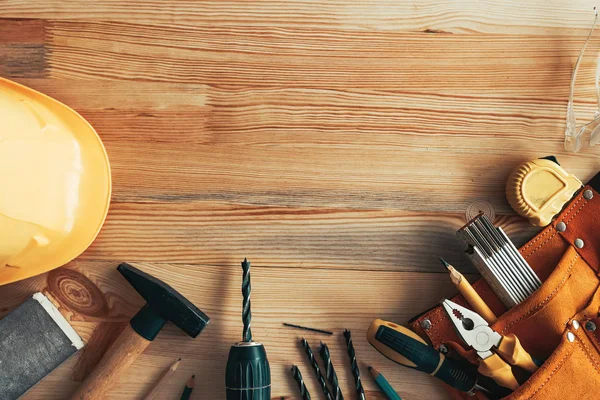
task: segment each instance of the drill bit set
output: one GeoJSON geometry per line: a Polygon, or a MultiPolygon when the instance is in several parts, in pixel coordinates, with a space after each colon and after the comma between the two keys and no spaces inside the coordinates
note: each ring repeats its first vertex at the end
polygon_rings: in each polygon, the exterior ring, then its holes
{"type": "Polygon", "coordinates": [[[466,252],[469,257],[482,276],[488,283],[506,307],[511,308],[522,302],[541,286],[541,281],[504,232],[500,227],[495,227],[486,214],[481,213],[457,231],[457,235],[468,247],[466,252]]]}
{"type": "MultiPolygon", "coordinates": [[[[322,390],[324,395],[327,400],[344,400],[339,383],[338,377],[332,362],[329,348],[326,343],[321,342],[319,348],[319,353],[323,362],[325,375],[322,373],[318,363],[308,342],[305,338],[301,338],[301,343],[308,358],[309,363],[314,371],[318,383],[322,390]],[[329,387],[326,383],[329,382],[329,387]]],[[[359,369],[351,336],[351,332],[345,329],[344,334],[346,342],[347,349],[350,360],[350,364],[355,383],[355,388],[358,400],[366,400],[364,389],[362,383],[359,369]]],[[[306,391],[303,382],[298,381],[299,372],[295,366],[292,370],[294,375],[294,379],[298,382],[303,399],[310,399],[310,394],[306,391]]]]}
{"type": "MultiPolygon", "coordinates": [[[[242,278],[242,293],[243,297],[242,308],[243,333],[241,342],[236,343],[231,347],[226,368],[226,386],[227,400],[271,400],[271,381],[270,368],[265,348],[262,344],[253,341],[251,326],[252,313],[251,308],[251,293],[250,262],[245,258],[241,264],[243,273],[242,278]]],[[[322,359],[324,367],[324,374],[322,373],[318,363],[306,339],[302,338],[301,342],[321,389],[327,400],[344,400],[336,372],[333,365],[329,348],[325,343],[321,342],[318,351],[322,359]]],[[[343,331],[358,400],[366,400],[350,330],[343,331]]],[[[301,372],[297,365],[293,365],[291,369],[293,378],[296,382],[303,400],[310,400],[311,396],[306,386],[301,372]]],[[[283,325],[329,335],[333,332],[290,324],[283,325]]]]}
{"type": "MultiPolygon", "coordinates": [[[[226,368],[226,384],[227,400],[271,400],[271,383],[270,368],[265,348],[262,344],[253,341],[251,326],[251,295],[250,262],[245,258],[241,264],[243,273],[242,280],[242,293],[243,297],[242,308],[243,333],[241,342],[236,343],[231,347],[226,368]]],[[[321,342],[319,351],[325,367],[325,378],[322,373],[311,349],[306,339],[302,338],[301,342],[317,378],[319,384],[327,400],[344,400],[339,384],[338,378],[332,363],[328,346],[321,342]],[[330,384],[331,392],[326,382],[330,384]]],[[[345,329],[344,335],[350,360],[359,400],[366,400],[361,380],[350,331],[345,329]]],[[[291,369],[293,377],[297,384],[303,400],[310,400],[311,396],[305,384],[299,368],[294,364],[291,369]]],[[[294,327],[329,334],[333,332],[325,331],[288,324],[294,327]]]]}

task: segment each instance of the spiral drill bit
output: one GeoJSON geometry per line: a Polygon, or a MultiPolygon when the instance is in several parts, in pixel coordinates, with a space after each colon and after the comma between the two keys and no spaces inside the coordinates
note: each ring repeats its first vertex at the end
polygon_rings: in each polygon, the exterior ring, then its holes
{"type": "Polygon", "coordinates": [[[301,341],[306,353],[310,363],[315,373],[318,382],[327,400],[333,400],[332,396],[327,385],[326,381],[321,372],[318,363],[313,354],[312,350],[309,345],[307,340],[304,338],[302,338],[301,341]]]}
{"type": "Polygon", "coordinates": [[[348,354],[350,358],[351,364],[352,373],[354,377],[355,381],[356,390],[358,395],[358,400],[366,400],[364,389],[361,381],[360,372],[357,362],[354,348],[351,336],[351,332],[347,329],[343,333],[346,341],[348,354]]]}
{"type": "Polygon", "coordinates": [[[241,263],[243,272],[242,286],[243,302],[242,306],[243,334],[243,340],[232,345],[227,362],[225,376],[226,400],[271,400],[271,379],[270,368],[265,348],[263,344],[253,341],[251,330],[251,310],[250,295],[251,291],[250,276],[250,262],[246,259],[241,263]]]}
{"type": "Polygon", "coordinates": [[[319,349],[319,352],[323,361],[325,365],[327,379],[331,385],[332,389],[334,393],[334,400],[343,400],[344,398],[340,389],[337,375],[334,368],[332,364],[330,353],[327,344],[321,342],[319,349]]]}
{"type": "Polygon", "coordinates": [[[252,317],[251,310],[251,302],[250,298],[251,292],[251,288],[250,271],[251,263],[245,258],[241,265],[243,270],[242,287],[243,300],[242,317],[244,327],[243,328],[243,342],[252,342],[251,321],[252,317]]]}
{"type": "Polygon", "coordinates": [[[296,365],[293,365],[291,369],[293,376],[294,379],[298,384],[299,389],[303,400],[311,400],[311,397],[309,392],[304,383],[302,375],[299,369],[296,365]]]}

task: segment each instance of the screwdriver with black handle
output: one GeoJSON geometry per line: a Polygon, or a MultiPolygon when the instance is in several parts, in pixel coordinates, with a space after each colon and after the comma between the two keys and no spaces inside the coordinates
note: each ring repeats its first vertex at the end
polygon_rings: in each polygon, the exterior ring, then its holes
{"type": "Polygon", "coordinates": [[[235,344],[231,347],[226,368],[226,400],[271,400],[271,381],[270,368],[265,348],[262,344],[253,341],[251,329],[251,309],[250,294],[251,290],[250,275],[250,263],[245,259],[242,263],[243,274],[242,283],[243,304],[242,309],[242,318],[244,326],[242,341],[235,344]]]}
{"type": "Polygon", "coordinates": [[[426,342],[414,332],[400,325],[376,318],[372,323],[367,332],[367,338],[370,344],[382,354],[391,360],[401,365],[427,373],[441,380],[450,386],[463,392],[471,393],[476,390],[484,391],[491,398],[501,398],[509,395],[511,391],[494,384],[489,385],[487,379],[485,388],[478,381],[478,374],[475,366],[449,359],[426,342]]]}

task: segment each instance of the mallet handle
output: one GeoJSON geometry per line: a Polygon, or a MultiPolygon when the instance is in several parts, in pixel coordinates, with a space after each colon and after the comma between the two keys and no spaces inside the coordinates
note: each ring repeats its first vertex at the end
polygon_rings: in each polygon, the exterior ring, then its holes
{"type": "Polygon", "coordinates": [[[89,376],[83,382],[69,400],[101,400],[106,398],[106,394],[111,388],[145,349],[152,342],[140,336],[128,324],[125,329],[109,349],[89,376]]]}

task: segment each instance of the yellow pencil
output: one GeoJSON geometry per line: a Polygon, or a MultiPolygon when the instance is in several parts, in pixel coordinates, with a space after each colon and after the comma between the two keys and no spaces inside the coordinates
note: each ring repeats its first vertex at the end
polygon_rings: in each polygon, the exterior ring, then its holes
{"type": "Polygon", "coordinates": [[[474,289],[465,277],[441,257],[439,259],[449,272],[451,280],[459,291],[475,311],[490,324],[496,321],[497,317],[474,289]]]}
{"type": "Polygon", "coordinates": [[[154,399],[163,386],[171,377],[177,369],[180,363],[181,358],[177,359],[168,369],[163,372],[152,388],[146,395],[143,399],[146,400],[150,400],[154,399]]]}

